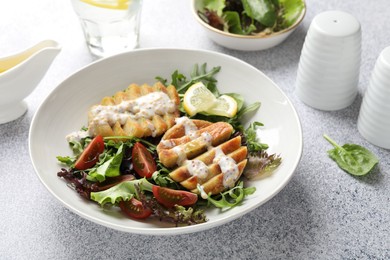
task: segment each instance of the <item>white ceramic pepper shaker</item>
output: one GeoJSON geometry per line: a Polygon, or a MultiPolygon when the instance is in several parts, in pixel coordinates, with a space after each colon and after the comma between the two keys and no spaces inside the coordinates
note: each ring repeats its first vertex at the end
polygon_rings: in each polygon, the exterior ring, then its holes
{"type": "Polygon", "coordinates": [[[359,131],[364,138],[373,144],[390,150],[390,46],[383,50],[377,60],[370,79],[369,85],[364,95],[359,114],[357,126],[359,131]]]}
{"type": "Polygon", "coordinates": [[[361,57],[361,28],[360,24],[356,18],[349,14],[341,11],[328,11],[319,14],[314,18],[310,26],[302,49],[297,76],[295,93],[304,103],[314,108],[322,110],[337,110],[342,109],[352,104],[358,92],[358,87],[361,57]]]}

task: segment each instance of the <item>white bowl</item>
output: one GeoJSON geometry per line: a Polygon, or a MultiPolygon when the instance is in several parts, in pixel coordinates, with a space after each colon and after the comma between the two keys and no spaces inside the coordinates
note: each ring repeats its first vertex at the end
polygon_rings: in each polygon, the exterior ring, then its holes
{"type": "Polygon", "coordinates": [[[284,41],[298,26],[304,18],[306,11],[306,4],[302,11],[300,16],[294,24],[284,30],[267,35],[257,34],[259,35],[243,35],[235,34],[216,29],[208,24],[199,17],[198,12],[202,7],[200,0],[192,0],[192,8],[193,14],[195,18],[202,26],[206,30],[204,30],[209,38],[216,43],[227,48],[232,49],[246,51],[253,51],[269,49],[278,45],[284,41]]]}
{"type": "Polygon", "coordinates": [[[38,109],[32,121],[29,136],[29,146],[31,159],[36,172],[41,181],[51,194],[72,211],[89,220],[111,228],[127,232],[158,235],[166,235],[193,232],[208,229],[235,219],[260,206],[281,191],[291,178],[299,162],[302,151],[302,133],[299,118],[294,108],[284,93],[265,75],[257,69],[238,59],[222,54],[208,51],[167,49],[141,49],[100,60],[80,70],[60,84],[45,100],[38,109]],[[171,223],[165,223],[155,219],[140,221],[128,219],[118,212],[104,210],[99,206],[82,198],[65,184],[56,174],[62,166],[57,163],[56,155],[72,155],[72,153],[65,139],[66,135],[81,128],[87,124],[87,112],[90,106],[99,103],[102,97],[112,95],[118,91],[124,89],[131,83],[142,83],[154,84],[156,75],[169,79],[176,69],[189,76],[194,64],[202,64],[206,62],[209,69],[216,66],[221,66],[221,71],[217,74],[218,86],[222,93],[236,92],[241,93],[249,104],[257,101],[261,101],[261,108],[248,120],[264,122],[265,128],[259,133],[262,141],[270,145],[269,153],[276,153],[282,156],[282,163],[274,174],[266,178],[245,182],[245,186],[253,186],[257,188],[256,192],[243,201],[241,205],[226,211],[220,211],[216,209],[207,210],[208,222],[196,225],[176,227],[171,223]]]}

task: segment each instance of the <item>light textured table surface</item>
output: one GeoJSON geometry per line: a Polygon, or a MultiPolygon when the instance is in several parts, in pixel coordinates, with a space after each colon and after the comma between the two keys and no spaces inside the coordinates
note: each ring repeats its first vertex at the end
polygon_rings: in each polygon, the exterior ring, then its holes
{"type": "Polygon", "coordinates": [[[78,21],[68,0],[0,1],[0,57],[22,50],[43,39],[54,39],[61,43],[62,50],[37,88],[26,100],[29,108],[25,115],[14,121],[0,126],[0,244],[0,259],[390,259],[390,151],[370,145],[359,133],[356,125],[363,94],[368,85],[371,72],[381,50],[390,45],[390,4],[388,0],[365,1],[361,0],[327,1],[307,0],[308,10],[303,23],[285,43],[270,50],[254,52],[233,51],[220,47],[209,40],[193,18],[188,0],[145,0],[142,19],[140,47],[170,47],[204,49],[232,55],[254,66],[269,76],[288,96],[296,108],[302,123],[304,142],[302,159],[292,179],[284,189],[270,201],[246,215],[227,224],[202,232],[168,237],[136,235],[116,231],[93,223],[80,217],[67,209],[48,192],[36,176],[28,153],[28,131],[33,116],[39,105],[56,86],[71,74],[95,60],[87,51],[78,21]],[[359,87],[359,95],[351,106],[340,111],[326,112],[313,109],[303,104],[294,94],[295,82],[300,53],[311,21],[316,14],[328,10],[340,10],[349,12],[359,20],[362,26],[362,60],[359,87]],[[379,165],[374,172],[364,177],[356,178],[340,170],[335,163],[328,158],[326,151],[332,147],[321,137],[325,132],[341,143],[354,143],[363,145],[375,153],[380,159],[379,165]]]}

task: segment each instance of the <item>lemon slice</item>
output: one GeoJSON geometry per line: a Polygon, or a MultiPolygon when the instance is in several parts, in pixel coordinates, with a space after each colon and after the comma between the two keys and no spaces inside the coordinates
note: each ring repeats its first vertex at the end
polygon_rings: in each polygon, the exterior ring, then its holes
{"type": "Polygon", "coordinates": [[[200,112],[204,112],[211,115],[215,115],[228,117],[232,117],[236,115],[237,111],[237,103],[235,99],[227,95],[223,95],[217,98],[214,95],[203,83],[199,82],[191,86],[186,92],[183,99],[183,105],[184,109],[189,116],[192,116],[200,112]]]}
{"type": "Polygon", "coordinates": [[[198,82],[191,86],[185,93],[183,100],[183,107],[187,114],[191,116],[195,115],[199,112],[203,112],[212,107],[216,101],[217,100],[213,93],[201,82],[198,82]]]}
{"type": "Polygon", "coordinates": [[[79,0],[82,2],[95,6],[103,8],[113,9],[122,10],[126,10],[128,9],[130,0],[79,0]]]}
{"type": "Polygon", "coordinates": [[[234,117],[237,113],[238,108],[236,100],[230,96],[226,95],[221,95],[216,101],[213,106],[204,111],[208,113],[209,114],[222,116],[229,117],[229,118],[234,117]]]}

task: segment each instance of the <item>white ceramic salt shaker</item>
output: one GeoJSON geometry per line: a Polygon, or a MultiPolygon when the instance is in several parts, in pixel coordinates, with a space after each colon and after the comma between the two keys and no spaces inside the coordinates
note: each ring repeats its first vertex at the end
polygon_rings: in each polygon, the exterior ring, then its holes
{"type": "Polygon", "coordinates": [[[382,51],[377,60],[370,79],[369,85],[364,95],[359,114],[357,126],[359,131],[364,138],[373,144],[390,150],[390,46],[382,51]]]}
{"type": "Polygon", "coordinates": [[[304,103],[314,108],[322,110],[337,110],[342,109],[352,104],[356,97],[358,90],[358,86],[361,56],[361,27],[359,21],[350,14],[340,11],[328,11],[319,14],[314,18],[309,28],[302,50],[298,68],[295,93],[304,103]]]}

